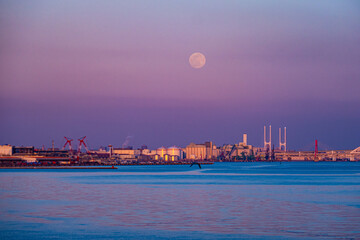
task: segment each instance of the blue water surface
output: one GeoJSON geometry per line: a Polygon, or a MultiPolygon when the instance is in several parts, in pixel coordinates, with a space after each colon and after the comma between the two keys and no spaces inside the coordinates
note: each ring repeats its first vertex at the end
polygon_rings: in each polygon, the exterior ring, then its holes
{"type": "Polygon", "coordinates": [[[203,165],[200,170],[197,166],[181,165],[147,166],[121,166],[117,169],[111,170],[29,169],[0,169],[0,239],[234,239],[360,239],[360,162],[280,162],[257,163],[216,163],[212,165],[203,165]]]}

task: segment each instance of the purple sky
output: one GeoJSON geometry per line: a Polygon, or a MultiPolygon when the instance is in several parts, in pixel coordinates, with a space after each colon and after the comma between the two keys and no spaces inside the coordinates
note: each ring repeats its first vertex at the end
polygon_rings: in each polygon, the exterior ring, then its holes
{"type": "Polygon", "coordinates": [[[86,135],[88,144],[93,148],[110,144],[121,146],[127,136],[133,136],[130,144],[136,147],[145,144],[153,148],[172,145],[185,146],[191,142],[213,141],[218,145],[242,141],[242,133],[248,133],[248,142],[256,146],[262,146],[264,124],[271,124],[273,128],[273,142],[278,143],[278,127],[288,127],[288,148],[293,149],[312,149],[315,137],[325,147],[337,149],[351,149],[360,146],[360,2],[347,0],[257,1],[76,1],[9,1],[0,1],[0,144],[50,146],[52,138],[58,147],[64,144],[63,136],[78,138],[86,135]],[[200,69],[192,69],[187,60],[193,52],[202,52],[206,57],[206,66],[200,69]]]}

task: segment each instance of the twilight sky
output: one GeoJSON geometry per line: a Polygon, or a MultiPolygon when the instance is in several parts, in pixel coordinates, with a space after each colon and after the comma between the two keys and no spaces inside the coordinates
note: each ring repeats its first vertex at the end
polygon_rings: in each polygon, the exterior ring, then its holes
{"type": "Polygon", "coordinates": [[[278,128],[286,126],[288,131],[288,149],[311,150],[315,139],[320,140],[320,148],[353,149],[360,146],[360,2],[356,0],[242,1],[156,1],[116,0],[92,1],[56,0],[8,1],[1,0],[0,5],[0,144],[50,146],[53,139],[57,148],[64,144],[63,135],[76,139],[86,135],[91,149],[111,144],[119,148],[128,136],[132,136],[130,144],[136,147],[146,143],[151,148],[176,145],[184,147],[191,142],[202,142],[211,140],[218,145],[242,141],[242,134],[247,132],[249,145],[262,146],[264,124],[273,126],[273,142],[278,145],[278,128]],[[200,69],[191,68],[187,59],[194,52],[202,52],[206,57],[206,66],[200,69]]]}

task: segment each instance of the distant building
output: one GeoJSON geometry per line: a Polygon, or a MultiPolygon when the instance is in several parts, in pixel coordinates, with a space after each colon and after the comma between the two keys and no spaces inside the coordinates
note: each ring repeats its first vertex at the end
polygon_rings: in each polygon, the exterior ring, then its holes
{"type": "Polygon", "coordinates": [[[313,151],[280,151],[275,153],[276,157],[276,159],[280,160],[297,161],[353,161],[360,160],[360,151],[357,156],[355,153],[357,152],[354,150],[334,150],[322,151],[318,151],[316,159],[315,156],[315,152],[313,151]]]}
{"type": "Polygon", "coordinates": [[[215,157],[216,157],[216,146],[211,142],[206,142],[203,144],[199,144],[191,143],[185,148],[186,156],[187,159],[211,159],[215,157]]]}
{"type": "Polygon", "coordinates": [[[132,147],[129,147],[125,148],[113,148],[112,151],[112,155],[117,156],[121,159],[133,159],[138,158],[139,155],[140,157],[141,150],[137,149],[132,149],[132,147]]]}
{"type": "Polygon", "coordinates": [[[32,146],[26,147],[20,146],[22,147],[14,146],[13,149],[13,155],[30,155],[34,154],[34,147],[32,146]]]}
{"type": "Polygon", "coordinates": [[[56,148],[53,149],[55,150],[49,149],[45,150],[39,149],[35,149],[34,152],[35,155],[47,156],[58,157],[65,157],[69,155],[69,151],[65,150],[61,150],[56,148]]]}
{"type": "Polygon", "coordinates": [[[144,149],[142,149],[141,152],[142,155],[148,155],[148,156],[152,155],[156,155],[156,150],[144,149]]]}
{"type": "Polygon", "coordinates": [[[219,152],[218,159],[223,160],[231,161],[236,160],[249,160],[254,158],[255,157],[254,152],[257,151],[252,145],[248,145],[247,136],[247,134],[243,134],[243,141],[238,143],[239,144],[226,144],[219,148],[218,150],[219,152]]]}
{"type": "Polygon", "coordinates": [[[159,160],[159,156],[156,154],[156,150],[152,150],[145,148],[147,149],[141,149],[141,151],[140,155],[138,159],[144,161],[146,161],[159,160]]]}
{"type": "Polygon", "coordinates": [[[244,156],[250,156],[252,150],[252,146],[246,145],[245,146],[243,142],[238,143],[240,144],[228,145],[224,145],[222,148],[222,149],[230,159],[236,158],[244,156]]]}
{"type": "Polygon", "coordinates": [[[13,155],[13,146],[9,145],[0,145],[0,155],[5,156],[9,156],[13,155]]]}
{"type": "Polygon", "coordinates": [[[357,148],[351,151],[349,155],[350,161],[360,160],[360,147],[357,148]]]}

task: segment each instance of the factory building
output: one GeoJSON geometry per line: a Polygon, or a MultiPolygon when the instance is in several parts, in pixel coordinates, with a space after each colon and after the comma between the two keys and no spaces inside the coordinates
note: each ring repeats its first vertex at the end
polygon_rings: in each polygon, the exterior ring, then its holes
{"type": "Polygon", "coordinates": [[[52,157],[67,157],[69,154],[68,150],[62,150],[54,148],[55,149],[46,149],[48,150],[36,149],[34,150],[34,154],[37,155],[52,157]]]}
{"type": "Polygon", "coordinates": [[[149,156],[156,155],[156,150],[144,149],[142,149],[141,152],[142,156],[143,155],[149,156]]]}
{"type": "Polygon", "coordinates": [[[141,153],[139,158],[137,159],[144,161],[159,160],[159,156],[156,154],[156,150],[149,150],[151,149],[141,147],[141,153]]]}
{"type": "Polygon", "coordinates": [[[34,154],[34,148],[33,146],[29,147],[25,147],[21,146],[20,147],[16,146],[6,145],[0,145],[0,155],[6,156],[19,155],[30,155],[34,154]]]}
{"type": "Polygon", "coordinates": [[[225,145],[220,148],[222,150],[220,151],[224,153],[224,156],[226,156],[230,159],[235,159],[239,157],[250,156],[252,151],[252,146],[246,145],[245,146],[243,142],[241,142],[238,144],[231,145],[227,144],[225,145]]]}
{"type": "Polygon", "coordinates": [[[218,149],[219,151],[218,159],[224,161],[241,160],[245,160],[250,158],[254,158],[254,151],[256,150],[252,145],[248,145],[247,138],[247,134],[243,134],[243,141],[233,145],[227,144],[224,145],[218,149]]]}
{"type": "Polygon", "coordinates": [[[0,145],[0,156],[9,156],[13,155],[13,146],[9,145],[0,145]]]}
{"type": "Polygon", "coordinates": [[[350,161],[355,161],[355,160],[359,161],[360,159],[360,147],[357,148],[350,152],[349,157],[350,155],[349,159],[350,157],[350,161]]]}
{"type": "Polygon", "coordinates": [[[359,161],[360,159],[360,146],[358,149],[352,150],[339,150],[319,151],[317,152],[317,156],[315,159],[315,152],[313,151],[289,151],[285,152],[283,151],[277,152],[275,153],[276,157],[276,159],[280,160],[295,161],[359,161]]]}
{"type": "Polygon", "coordinates": [[[34,148],[33,146],[27,147],[22,147],[24,146],[19,147],[15,146],[13,148],[13,155],[30,155],[34,154],[34,148]]]}
{"type": "Polygon", "coordinates": [[[187,159],[211,159],[216,157],[217,155],[216,146],[211,142],[206,142],[203,144],[199,144],[191,143],[185,148],[186,156],[187,159]]]}
{"type": "Polygon", "coordinates": [[[115,156],[119,157],[121,159],[134,159],[139,157],[141,153],[141,150],[137,149],[132,149],[132,147],[128,147],[126,148],[112,148],[112,155],[115,156]]]}

